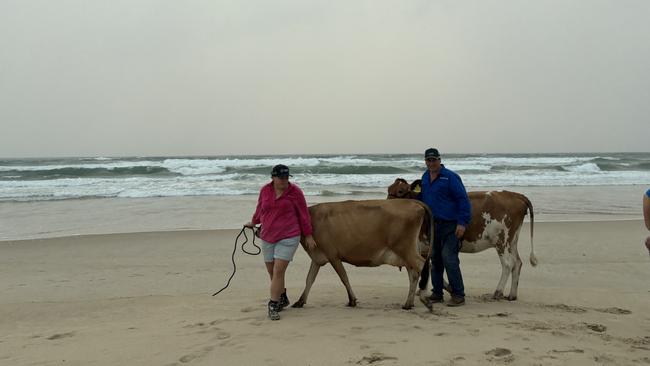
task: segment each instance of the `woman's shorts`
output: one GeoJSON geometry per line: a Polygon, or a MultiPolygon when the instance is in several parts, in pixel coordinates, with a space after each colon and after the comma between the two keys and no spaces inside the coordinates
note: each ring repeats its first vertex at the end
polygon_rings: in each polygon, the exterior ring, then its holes
{"type": "Polygon", "coordinates": [[[276,259],[280,259],[288,261],[292,261],[299,244],[300,236],[297,236],[289,238],[283,239],[275,243],[269,243],[263,240],[262,241],[262,251],[264,258],[264,262],[272,262],[276,259]]]}

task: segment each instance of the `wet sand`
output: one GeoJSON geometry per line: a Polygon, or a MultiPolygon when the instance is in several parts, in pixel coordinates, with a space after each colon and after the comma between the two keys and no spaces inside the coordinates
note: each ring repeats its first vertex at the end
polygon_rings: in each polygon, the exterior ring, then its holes
{"type": "MultiPolygon", "coordinates": [[[[248,221],[255,210],[257,195],[243,196],[205,196],[138,198],[100,198],[23,202],[0,202],[0,240],[30,239],[78,235],[160,231],[227,229],[241,228],[242,224],[248,221]]],[[[597,221],[642,219],[641,200],[647,186],[554,186],[550,187],[524,187],[480,188],[468,187],[468,190],[506,189],[526,194],[533,203],[536,221],[597,221]]],[[[306,196],[308,204],[346,200],[385,199],[386,191],[353,195],[306,196]]]]}

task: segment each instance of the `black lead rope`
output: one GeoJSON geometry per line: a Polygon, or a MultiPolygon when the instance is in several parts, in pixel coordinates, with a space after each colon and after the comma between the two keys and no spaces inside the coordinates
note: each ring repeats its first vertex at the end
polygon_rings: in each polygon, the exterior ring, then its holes
{"type": "MultiPolygon", "coordinates": [[[[245,225],[237,236],[235,240],[234,246],[231,258],[233,266],[233,272],[228,280],[226,285],[221,289],[211,296],[214,296],[220,293],[228,287],[230,283],[236,272],[236,268],[235,259],[234,259],[237,247],[237,243],[241,235],[243,234],[245,239],[241,246],[241,250],[245,253],[249,255],[258,255],[261,253],[261,249],[255,242],[255,238],[257,235],[257,231],[254,231],[252,243],[257,249],[257,252],[255,253],[247,251],[244,247],[248,242],[248,238],[245,231],[247,227],[245,225]]],[[[251,230],[255,230],[252,227],[251,230]]]]}

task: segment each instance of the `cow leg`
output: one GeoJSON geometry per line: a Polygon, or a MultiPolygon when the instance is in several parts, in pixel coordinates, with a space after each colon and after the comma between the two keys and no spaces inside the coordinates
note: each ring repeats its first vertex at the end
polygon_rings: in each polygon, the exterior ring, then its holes
{"type": "Polygon", "coordinates": [[[312,260],[310,268],[308,274],[306,278],[306,285],[304,290],[302,294],[299,299],[291,307],[298,308],[302,308],[306,302],[310,290],[313,284],[321,266],[317,262],[312,260]]]}
{"type": "Polygon", "coordinates": [[[448,292],[446,293],[452,294],[451,286],[449,284],[444,278],[443,280],[443,289],[448,292]]]}
{"type": "Polygon", "coordinates": [[[519,232],[517,232],[511,245],[512,251],[512,256],[514,260],[514,265],[512,271],[511,288],[510,293],[507,300],[513,301],[517,299],[518,285],[520,274],[521,268],[523,263],[518,253],[517,245],[519,232]]]}
{"type": "Polygon", "coordinates": [[[505,248],[504,253],[499,253],[499,257],[502,267],[502,273],[496,289],[493,295],[493,299],[501,299],[504,297],[503,294],[504,288],[508,278],[512,271],[514,263],[512,256],[508,249],[510,248],[505,248]]]}
{"type": "Polygon", "coordinates": [[[352,290],[344,267],[340,259],[336,258],[329,261],[340,278],[344,285],[347,291],[348,295],[349,301],[347,305],[354,308],[357,304],[357,300],[352,290]]]}
{"type": "Polygon", "coordinates": [[[419,295],[423,295],[427,288],[430,274],[430,260],[431,259],[427,258],[422,269],[418,286],[419,288],[419,295]]]}
{"type": "Polygon", "coordinates": [[[418,269],[411,266],[407,266],[407,271],[409,278],[409,292],[405,303],[402,307],[402,309],[408,310],[414,307],[414,298],[416,290],[418,280],[421,272],[418,269]]]}

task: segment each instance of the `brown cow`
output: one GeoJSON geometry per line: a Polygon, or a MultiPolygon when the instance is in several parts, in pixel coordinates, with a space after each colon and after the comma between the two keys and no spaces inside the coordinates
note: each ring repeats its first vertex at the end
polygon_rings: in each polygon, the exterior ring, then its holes
{"type": "Polygon", "coordinates": [[[430,215],[428,207],[419,201],[409,200],[369,200],[322,203],[309,207],[314,238],[318,246],[312,250],[308,249],[301,239],[302,245],[312,260],[306,280],[306,286],[299,300],[294,303],[293,307],[301,307],[306,303],[309,292],[321,266],[329,262],[335,270],[346,288],[349,300],[348,306],[356,306],[357,300],[351,288],[342,262],[362,267],[371,267],[386,264],[407,268],[409,280],[409,292],[405,303],[401,308],[408,309],[413,307],[418,278],[429,252],[431,242],[422,244],[418,239],[421,225],[430,215]],[[423,259],[422,253],[426,253],[423,259]]]}
{"type": "MultiPolygon", "coordinates": [[[[461,253],[476,253],[494,247],[498,253],[502,268],[502,274],[492,298],[496,299],[503,298],[503,292],[508,278],[512,273],[511,289],[507,300],[516,300],[522,262],[519,256],[517,245],[520,231],[524,218],[529,210],[531,227],[530,233],[531,243],[530,263],[535,267],[537,263],[533,248],[533,234],[534,216],[532,204],[528,198],[522,194],[508,191],[476,191],[468,193],[472,208],[472,216],[471,221],[464,234],[461,246],[461,253]]],[[[418,185],[417,180],[410,185],[404,179],[398,178],[388,189],[388,198],[417,198],[414,188],[418,185]]]]}

